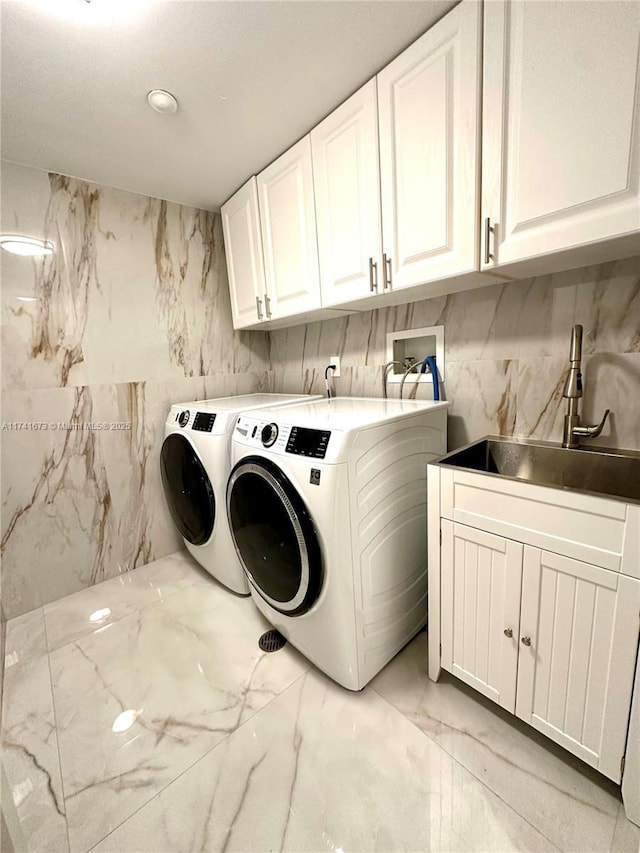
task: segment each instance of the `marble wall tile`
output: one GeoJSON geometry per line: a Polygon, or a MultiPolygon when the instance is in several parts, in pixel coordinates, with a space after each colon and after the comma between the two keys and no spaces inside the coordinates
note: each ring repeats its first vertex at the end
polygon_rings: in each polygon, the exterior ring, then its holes
{"type": "Polygon", "coordinates": [[[2,229],[53,240],[57,251],[42,259],[17,258],[2,251],[2,421],[131,423],[131,429],[120,431],[2,431],[2,520],[3,600],[9,618],[180,549],[183,543],[170,521],[161,486],[158,462],[167,411],[172,403],[257,390],[269,383],[268,337],[262,333],[233,331],[220,216],[206,212],[4,162],[2,172],[2,229]]]}
{"type": "MultiPolygon", "coordinates": [[[[3,497],[2,502],[2,551],[3,593],[8,614],[14,616],[109,576],[110,568],[121,559],[111,497],[99,434],[92,430],[47,429],[43,430],[21,429],[2,432],[3,497]]],[[[93,422],[94,418],[91,391],[86,387],[26,392],[6,392],[3,396],[3,416],[8,422],[49,423],[93,422]]]]}
{"type": "Polygon", "coordinates": [[[57,251],[46,259],[26,260],[2,253],[3,288],[2,311],[4,364],[3,387],[22,390],[73,385],[116,383],[263,370],[267,363],[267,338],[259,333],[235,333],[232,326],[220,215],[6,163],[3,167],[2,227],[5,231],[21,228],[54,241],[57,251]],[[35,302],[19,302],[20,296],[34,295],[35,302]]]}
{"type": "MultiPolygon", "coordinates": [[[[640,449],[640,419],[637,401],[640,397],[640,353],[627,353],[600,352],[583,358],[583,380],[582,421],[588,423],[599,423],[607,407],[612,412],[600,436],[589,441],[589,445],[640,449]]],[[[561,442],[566,403],[562,396],[568,361],[560,357],[543,357],[532,359],[520,359],[519,364],[519,390],[515,435],[561,442]]]]}
{"type": "Polygon", "coordinates": [[[515,433],[519,378],[516,360],[486,361],[454,361],[446,365],[445,397],[451,401],[448,424],[448,447],[458,447],[484,434],[498,434],[509,435],[515,433]]]}
{"type": "Polygon", "coordinates": [[[1,454],[3,478],[2,524],[3,598],[8,615],[12,617],[182,549],[183,542],[171,521],[161,482],[159,460],[166,416],[172,403],[253,391],[268,383],[266,374],[217,374],[213,376],[178,378],[172,380],[25,391],[4,391],[3,398],[4,423],[44,423],[47,430],[17,429],[3,430],[1,454]],[[75,423],[130,424],[130,429],[84,430],[52,429],[50,425],[75,423]]]}
{"type": "MultiPolygon", "coordinates": [[[[274,390],[292,390],[303,384],[306,390],[324,393],[323,371],[333,354],[341,355],[343,379],[335,381],[337,392],[381,395],[381,384],[375,377],[387,359],[386,336],[389,332],[443,324],[445,341],[445,397],[452,403],[449,437],[450,450],[489,432],[560,441],[564,408],[561,394],[567,369],[572,325],[580,322],[584,327],[584,379],[583,420],[598,421],[607,405],[613,410],[612,423],[596,443],[640,450],[637,406],[632,402],[640,397],[640,381],[635,360],[640,349],[640,257],[503,284],[273,332],[269,335],[274,390]]],[[[418,390],[417,397],[430,399],[430,385],[418,390]]],[[[389,396],[398,396],[399,385],[389,385],[389,396]]]]}

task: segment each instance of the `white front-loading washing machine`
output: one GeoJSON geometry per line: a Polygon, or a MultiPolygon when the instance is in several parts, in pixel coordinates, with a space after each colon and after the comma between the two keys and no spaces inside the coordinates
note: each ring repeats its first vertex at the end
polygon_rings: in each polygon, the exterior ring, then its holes
{"type": "Polygon", "coordinates": [[[172,406],[165,424],[165,436],[160,455],[161,476],[168,506],[172,519],[193,557],[215,578],[234,592],[247,595],[249,590],[229,532],[225,504],[225,491],[230,469],[230,443],[232,431],[240,412],[263,407],[271,407],[316,399],[308,395],[254,393],[244,395],[176,404],[172,406]]]}
{"type": "Polygon", "coordinates": [[[234,428],[231,452],[233,466],[227,488],[227,511],[232,538],[245,571],[254,602],[272,625],[324,672],[348,689],[359,690],[425,625],[427,612],[426,487],[427,463],[446,452],[447,403],[337,397],[240,415],[234,428]]]}

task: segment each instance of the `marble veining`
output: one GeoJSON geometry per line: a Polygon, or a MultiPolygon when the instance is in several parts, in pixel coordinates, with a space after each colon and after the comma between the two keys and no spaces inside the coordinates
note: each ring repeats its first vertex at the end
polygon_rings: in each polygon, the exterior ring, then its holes
{"type": "Polygon", "coordinates": [[[420,635],[373,682],[373,689],[390,702],[439,745],[537,828],[561,850],[598,851],[610,849],[620,809],[619,788],[490,702],[444,673],[438,683],[430,682],[427,675],[427,635],[420,635]]]}
{"type": "Polygon", "coordinates": [[[272,850],[597,851],[637,853],[640,829],[625,819],[617,787],[451,678],[433,684],[426,678],[426,633],[419,634],[361,693],[351,693],[332,683],[289,646],[269,656],[258,649],[257,639],[266,624],[250,600],[231,595],[205,573],[182,551],[8,622],[3,740],[5,770],[29,851],[169,852],[272,850]]]}
{"type": "Polygon", "coordinates": [[[182,545],[166,510],[158,468],[165,419],[171,403],[260,390],[269,384],[267,336],[233,332],[220,215],[3,162],[2,177],[2,228],[52,240],[57,251],[49,257],[32,259],[1,253],[3,287],[0,297],[2,320],[2,423],[27,423],[29,427],[2,430],[2,522],[0,534],[3,569],[3,601],[9,618],[178,550],[182,545]],[[80,429],[94,423],[109,424],[108,430],[80,429]]]}
{"type": "MultiPolygon", "coordinates": [[[[271,367],[276,391],[289,391],[304,383],[306,392],[324,392],[324,369],[334,353],[341,356],[342,378],[335,380],[337,394],[381,395],[381,367],[387,361],[386,336],[388,332],[443,324],[445,339],[445,397],[451,401],[449,439],[450,449],[489,433],[561,441],[564,408],[561,394],[568,361],[571,329],[576,322],[584,325],[584,418],[597,421],[607,406],[614,415],[596,444],[640,450],[640,432],[636,409],[628,403],[640,393],[640,256],[624,260],[475,290],[276,331],[270,334],[271,367]]],[[[429,400],[433,391],[430,383],[409,392],[429,400]]],[[[398,394],[398,385],[389,387],[390,397],[398,394]]]]}
{"type": "Polygon", "coordinates": [[[248,599],[235,597],[208,579],[200,578],[197,582],[79,638],[51,653],[51,671],[71,849],[87,849],[254,714],[305,670],[307,663],[290,647],[283,655],[269,656],[258,649],[257,638],[268,627],[248,599]],[[117,719],[129,708],[135,712],[135,724],[124,732],[114,731],[117,719]]]}

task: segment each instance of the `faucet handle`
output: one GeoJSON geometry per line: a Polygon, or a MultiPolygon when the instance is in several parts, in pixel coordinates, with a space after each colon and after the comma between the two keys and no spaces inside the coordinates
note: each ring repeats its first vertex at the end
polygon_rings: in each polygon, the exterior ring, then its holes
{"type": "Polygon", "coordinates": [[[576,362],[581,360],[582,346],[583,326],[580,324],[575,324],[572,330],[572,333],[570,351],[570,362],[576,362]]]}
{"type": "Polygon", "coordinates": [[[600,435],[610,412],[607,408],[600,423],[596,425],[579,425],[574,427],[572,431],[575,436],[594,438],[600,435]]]}

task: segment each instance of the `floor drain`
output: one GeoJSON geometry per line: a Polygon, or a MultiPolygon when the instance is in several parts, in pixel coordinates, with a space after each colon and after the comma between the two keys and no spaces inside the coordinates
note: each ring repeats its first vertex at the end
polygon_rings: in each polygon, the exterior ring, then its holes
{"type": "Polygon", "coordinates": [[[276,630],[272,629],[264,633],[259,640],[259,645],[260,649],[266,652],[274,652],[284,647],[287,641],[285,637],[276,630]]]}

